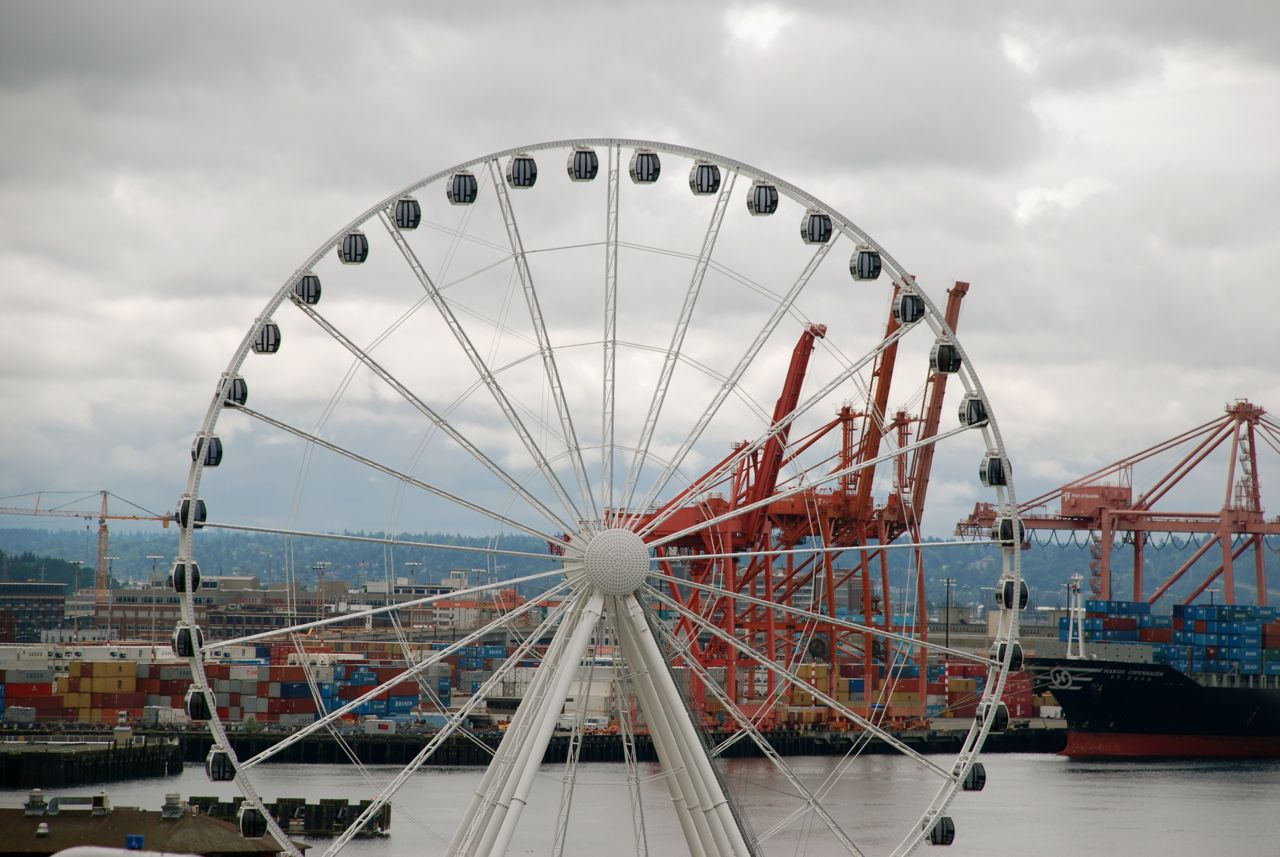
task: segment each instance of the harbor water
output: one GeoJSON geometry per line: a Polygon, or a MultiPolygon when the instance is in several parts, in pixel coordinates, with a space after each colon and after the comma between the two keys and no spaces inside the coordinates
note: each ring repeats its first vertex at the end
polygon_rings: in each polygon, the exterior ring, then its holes
{"type": "MultiPolygon", "coordinates": [[[[942,853],[953,855],[1064,857],[1100,855],[1199,857],[1209,854],[1237,857],[1274,857],[1280,853],[1280,838],[1274,814],[1280,792],[1280,761],[1083,762],[1050,755],[1010,754],[984,756],[989,782],[982,793],[959,794],[948,810],[958,826],[955,844],[942,853]]],[[[918,770],[911,760],[893,755],[857,758],[828,794],[824,804],[867,855],[888,853],[901,838],[923,795],[918,770]]],[[[357,857],[421,857],[439,852],[483,773],[480,768],[424,768],[401,789],[394,802],[390,837],[353,841],[344,853],[357,857]]],[[[580,764],[565,855],[628,857],[636,852],[624,765],[580,764]]],[[[254,783],[264,798],[362,798],[370,792],[363,773],[352,766],[267,764],[254,770],[254,783]]],[[[798,805],[788,783],[763,759],[736,759],[726,762],[726,775],[740,795],[754,831],[761,835],[798,805]]],[[[105,787],[114,804],[158,809],[166,792],[229,797],[237,794],[229,783],[210,783],[199,766],[187,766],[181,775],[57,791],[61,794],[92,794],[105,787]]],[[[550,854],[562,788],[562,766],[543,767],[510,854],[550,854]]],[[[649,855],[682,854],[677,825],[656,765],[639,767],[649,855]]],[[[823,857],[845,853],[811,813],[768,839],[761,853],[823,857]]],[[[798,776],[811,788],[818,788],[840,761],[829,756],[789,759],[798,776]]],[[[376,782],[386,782],[397,769],[369,767],[366,774],[376,782]]],[[[27,793],[4,791],[4,806],[20,806],[27,793]]],[[[319,839],[314,854],[324,850],[327,840],[319,839]]]]}

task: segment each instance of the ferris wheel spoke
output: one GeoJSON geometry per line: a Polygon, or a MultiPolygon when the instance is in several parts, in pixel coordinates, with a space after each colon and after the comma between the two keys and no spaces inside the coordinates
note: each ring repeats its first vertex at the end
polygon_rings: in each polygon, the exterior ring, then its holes
{"type": "Polygon", "coordinates": [[[583,515],[566,491],[544,454],[519,416],[511,400],[461,325],[456,315],[385,210],[379,210],[379,218],[397,246],[409,267],[426,291],[480,378],[520,439],[540,472],[574,520],[582,519],[583,515]]]}
{"type": "Polygon", "coordinates": [[[1000,666],[999,661],[974,653],[952,648],[908,635],[897,633],[886,629],[847,620],[794,606],[781,601],[771,601],[740,592],[734,592],[717,586],[669,576],[661,572],[651,571],[648,576],[654,581],[661,581],[671,586],[694,589],[727,601],[747,603],[770,610],[783,612],[796,617],[833,626],[846,631],[862,633],[886,640],[909,646],[922,648],[931,652],[989,666],[1000,666]]]}
{"type": "Polygon", "coordinates": [[[309,316],[328,334],[342,345],[370,370],[463,449],[554,525],[569,532],[570,526],[528,491],[506,471],[463,435],[446,419],[428,405],[312,307],[295,298],[295,304],[309,316]]]}
{"type": "Polygon", "coordinates": [[[519,661],[527,656],[535,644],[561,620],[571,605],[572,600],[565,600],[551,610],[529,638],[523,641],[510,656],[455,713],[447,714],[447,720],[403,770],[389,783],[382,790],[364,810],[356,822],[348,826],[334,843],[325,852],[325,857],[333,857],[356,835],[363,829],[365,822],[376,814],[422,766],[430,760],[438,749],[451,735],[460,730],[466,720],[505,678],[519,661]]]}
{"type": "Polygon", "coordinates": [[[538,538],[554,542],[558,541],[555,536],[531,527],[477,503],[465,499],[438,486],[428,483],[301,429],[241,405],[238,410],[262,422],[316,446],[346,457],[371,469],[449,501],[458,506],[469,510],[538,538]]]}
{"type": "Polygon", "coordinates": [[[452,551],[481,554],[496,557],[517,557],[563,563],[564,558],[553,554],[469,545],[439,543],[386,537],[367,536],[345,533],[336,533],[207,521],[202,525],[207,529],[220,529],[243,532],[343,541],[430,550],[452,551]]]}
{"type": "Polygon", "coordinates": [[[645,585],[646,592],[672,608],[707,632],[711,634],[793,686],[810,693],[814,698],[914,761],[924,768],[945,779],[952,778],[952,773],[941,768],[872,721],[856,713],[821,689],[780,665],[751,646],[695,613],[650,585],[645,585]]]}
{"type": "MultiPolygon", "coordinates": [[[[523,584],[539,580],[549,580],[575,570],[577,566],[572,563],[562,568],[456,590],[384,606],[366,609],[327,618],[204,644],[204,649],[242,645],[292,634],[304,633],[316,629],[356,621],[361,621],[377,616],[430,605],[440,601],[461,598],[495,589],[517,587],[523,584]]],[[[547,597],[545,592],[536,596],[535,600],[547,597]]]]}
{"type": "Polygon", "coordinates": [[[602,387],[601,499],[604,515],[609,517],[613,502],[615,409],[617,330],[617,271],[620,168],[620,146],[610,144],[608,154],[608,172],[606,202],[604,302],[603,375],[602,387]]]}
{"type": "Polygon", "coordinates": [[[632,500],[666,397],[673,374],[683,350],[684,343],[693,315],[736,179],[738,172],[731,170],[723,183],[708,224],[689,284],[663,362],[652,396],[650,405],[641,432],[638,449],[629,466],[624,490],[622,506],[627,509],[632,500]]]}
{"type": "MultiPolygon", "coordinates": [[[[789,414],[775,423],[771,421],[767,429],[759,436],[737,450],[681,492],[676,499],[693,497],[707,490],[708,486],[725,479],[748,457],[787,430],[798,419],[806,414],[838,389],[842,384],[856,377],[861,370],[871,363],[886,349],[894,345],[911,328],[902,327],[884,338],[871,350],[839,372],[818,390],[796,406],[789,414]]],[[[636,531],[643,535],[650,532],[674,514],[680,506],[674,500],[636,531]]],[[[641,509],[647,507],[651,499],[647,498],[641,509]]],[[[671,461],[677,462],[681,460],[678,453],[671,461]]],[[[650,497],[656,496],[656,492],[650,491],[650,497]]]]}
{"type": "MultiPolygon", "coordinates": [[[[453,642],[444,649],[435,651],[394,678],[375,686],[360,696],[329,712],[324,713],[315,721],[305,726],[240,764],[241,771],[252,768],[317,731],[328,726],[398,683],[415,678],[429,667],[532,609],[543,601],[561,592],[570,585],[568,581],[564,581],[551,589],[531,599],[516,609],[488,623],[453,642]]],[[[404,605],[398,605],[402,610],[404,605]]]]}
{"type": "Polygon", "coordinates": [[[772,496],[738,507],[727,513],[711,517],[695,525],[649,542],[649,547],[658,547],[719,524],[753,510],[766,507],[770,504],[876,466],[910,452],[942,441],[950,437],[969,430],[968,426],[963,425],[916,442],[905,445],[875,458],[839,469],[811,482],[775,492],[772,496]]]}
{"type": "MultiPolygon", "coordinates": [[[[829,241],[818,245],[810,260],[749,345],[730,375],[728,383],[719,389],[673,457],[673,465],[678,468],[697,442],[728,396],[739,383],[763,347],[819,267],[834,242],[829,241]]],[[[663,471],[647,492],[639,508],[644,509],[661,493],[674,472],[674,468],[670,467],[663,471]]]]}
{"type": "Polygon", "coordinates": [[[747,736],[796,791],[807,807],[822,820],[828,829],[849,854],[862,857],[862,853],[826,809],[818,798],[800,779],[760,731],[755,721],[746,715],[733,699],[729,697],[692,652],[689,641],[678,639],[663,623],[657,623],[656,627],[674,650],[736,722],[740,730],[739,735],[747,736]]]}
{"type": "Polygon", "coordinates": [[[507,186],[500,174],[500,167],[495,159],[488,162],[488,169],[499,203],[518,274],[525,296],[530,317],[537,339],[547,381],[570,453],[571,462],[578,484],[581,499],[595,520],[600,516],[568,405],[563,385],[539,300],[507,186]]]}

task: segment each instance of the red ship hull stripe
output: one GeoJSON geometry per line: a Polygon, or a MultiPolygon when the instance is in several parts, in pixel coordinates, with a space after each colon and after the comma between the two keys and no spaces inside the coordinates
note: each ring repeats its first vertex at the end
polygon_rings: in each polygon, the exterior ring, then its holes
{"type": "Polygon", "coordinates": [[[1060,755],[1075,757],[1165,757],[1280,758],[1280,736],[1231,736],[1077,732],[1069,731],[1067,745],[1060,755]]]}

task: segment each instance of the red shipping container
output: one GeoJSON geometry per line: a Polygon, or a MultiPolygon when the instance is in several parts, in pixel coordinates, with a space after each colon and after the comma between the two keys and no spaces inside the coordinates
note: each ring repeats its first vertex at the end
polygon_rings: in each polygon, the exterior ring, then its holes
{"type": "Polygon", "coordinates": [[[51,696],[53,692],[53,684],[42,682],[40,683],[6,683],[6,696],[10,699],[17,696],[24,697],[51,696]]]}

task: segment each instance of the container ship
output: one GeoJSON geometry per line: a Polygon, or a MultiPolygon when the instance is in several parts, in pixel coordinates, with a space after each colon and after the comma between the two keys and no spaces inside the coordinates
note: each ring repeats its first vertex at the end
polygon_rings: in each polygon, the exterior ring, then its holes
{"type": "Polygon", "coordinates": [[[1051,693],[1061,706],[1068,725],[1068,742],[1063,754],[1075,757],[1182,757],[1280,758],[1280,617],[1276,608],[1239,605],[1176,605],[1171,615],[1153,615],[1147,602],[1086,600],[1082,621],[1060,620],[1059,639],[1068,643],[1068,653],[1084,651],[1084,657],[1030,658],[1027,665],[1037,689],[1051,693]],[[1107,658],[1088,657],[1089,643],[1106,644],[1107,658]]]}

